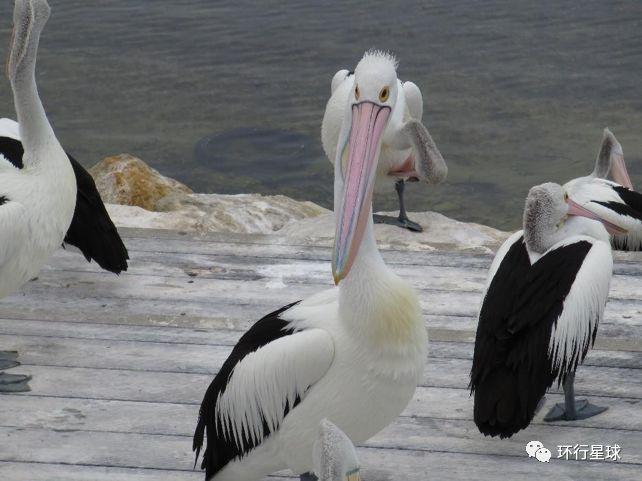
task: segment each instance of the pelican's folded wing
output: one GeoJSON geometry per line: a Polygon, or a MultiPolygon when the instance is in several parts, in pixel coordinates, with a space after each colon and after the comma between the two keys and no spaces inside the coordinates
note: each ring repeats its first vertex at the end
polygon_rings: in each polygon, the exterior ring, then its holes
{"type": "Polygon", "coordinates": [[[79,249],[88,261],[95,260],[104,269],[117,274],[128,269],[128,252],[119,234],[108,213],[97,189],[93,179],[86,169],[69,154],[70,161],[75,173],[78,187],[76,205],[72,221],[63,242],[73,245],[79,249]]]}
{"type": "Polygon", "coordinates": [[[291,304],[263,318],[243,335],[208,388],[202,403],[193,445],[197,458],[203,443],[205,429],[207,436],[207,445],[203,458],[202,468],[206,469],[207,480],[228,463],[246,454],[279,428],[284,418],[305,396],[309,388],[325,375],[334,358],[334,342],[326,331],[317,328],[296,330],[280,316],[295,304],[291,304]]]}
{"type": "Polygon", "coordinates": [[[555,380],[561,380],[583,360],[595,336],[608,294],[612,261],[610,246],[604,242],[581,236],[576,236],[554,246],[531,265],[522,235],[508,239],[513,242],[504,250],[504,256],[495,268],[479,316],[470,386],[475,395],[474,419],[481,432],[491,435],[510,436],[530,423],[540,399],[555,380]]]}

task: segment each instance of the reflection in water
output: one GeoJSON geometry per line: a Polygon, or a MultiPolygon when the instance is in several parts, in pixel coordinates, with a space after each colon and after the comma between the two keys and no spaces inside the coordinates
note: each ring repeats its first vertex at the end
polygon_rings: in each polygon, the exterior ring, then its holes
{"type": "MultiPolygon", "coordinates": [[[[39,87],[58,136],[69,150],[89,166],[105,155],[129,151],[201,192],[279,192],[331,206],[331,165],[323,158],[319,137],[320,125],[333,74],[340,68],[353,67],[367,47],[387,48],[398,53],[400,78],[413,80],[424,90],[425,120],[450,167],[448,185],[433,187],[415,184],[408,187],[408,206],[414,210],[436,209],[451,216],[511,229],[519,224],[524,197],[530,186],[548,180],[563,181],[591,170],[604,125],[611,128],[624,146],[634,183],[640,179],[642,144],[642,65],[639,26],[642,15],[642,3],[629,1],[539,2],[416,0],[245,1],[241,0],[50,0],[54,13],[43,36],[39,67],[39,87]],[[206,161],[195,154],[199,140],[209,138],[206,161]]],[[[7,45],[10,33],[11,2],[0,2],[0,45],[7,45]]],[[[7,81],[0,90],[0,114],[14,115],[7,81]]],[[[378,207],[396,208],[395,194],[377,197],[378,207]]]]}

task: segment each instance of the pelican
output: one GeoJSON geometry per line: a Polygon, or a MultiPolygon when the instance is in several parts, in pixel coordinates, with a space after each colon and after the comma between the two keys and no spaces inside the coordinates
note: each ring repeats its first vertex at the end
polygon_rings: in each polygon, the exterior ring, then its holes
{"type": "MultiPolygon", "coordinates": [[[[64,244],[72,245],[81,251],[88,262],[95,260],[101,268],[116,274],[127,270],[129,256],[125,246],[105,207],[91,175],[75,158],[67,154],[76,178],[77,190],[76,204],[71,224],[64,238],[64,244]]],[[[7,118],[1,118],[0,123],[0,158],[11,163],[15,168],[22,169],[24,149],[20,140],[19,123],[7,118]]]]}
{"type": "MultiPolygon", "coordinates": [[[[7,67],[7,72],[13,92],[16,111],[20,126],[20,135],[24,144],[23,169],[18,169],[10,162],[0,158],[0,298],[11,294],[36,275],[51,255],[62,243],[71,223],[76,201],[76,181],[72,167],[67,156],[59,143],[47,118],[37,90],[35,78],[35,65],[40,34],[49,17],[50,9],[46,0],[15,0],[14,27],[7,67]]],[[[27,390],[28,377],[0,373],[0,393],[27,390]]],[[[4,368],[16,366],[15,353],[0,352],[0,363],[4,368]]]]}
{"type": "Polygon", "coordinates": [[[547,416],[547,421],[584,419],[602,413],[607,408],[594,406],[586,400],[576,401],[573,388],[576,368],[584,359],[595,338],[606,304],[612,272],[612,256],[608,233],[623,233],[621,229],[579,205],[558,184],[548,183],[531,188],[526,200],[522,230],[512,235],[500,248],[490,268],[487,287],[479,316],[470,385],[474,398],[474,421],[484,435],[508,437],[529,425],[546,390],[556,381],[563,384],[566,402],[555,406],[547,416]]]}
{"type": "MultiPolygon", "coordinates": [[[[375,222],[396,225],[420,233],[423,229],[419,224],[408,219],[404,201],[405,181],[424,181],[430,184],[437,184],[443,182],[447,175],[447,167],[443,158],[426,127],[422,124],[423,102],[421,91],[414,82],[397,80],[395,72],[396,109],[391,115],[383,135],[375,185],[378,192],[388,190],[394,184],[398,196],[400,209],[398,218],[379,215],[375,215],[375,222]]],[[[359,96],[361,92],[355,82],[355,73],[340,69],[334,76],[331,83],[331,96],[327,104],[322,124],[321,132],[323,148],[329,160],[334,164],[336,157],[337,143],[345,117],[351,113],[345,109],[346,102],[354,95],[359,96]]],[[[383,55],[379,52],[371,51],[365,53],[364,58],[383,55]]],[[[381,93],[386,97],[394,93],[390,89],[381,93]]]]}
{"type": "Polygon", "coordinates": [[[617,139],[609,129],[604,129],[602,143],[598,154],[594,171],[589,175],[571,180],[564,185],[565,190],[581,205],[594,212],[612,223],[621,227],[626,230],[626,234],[620,234],[612,236],[612,245],[616,250],[642,251],[642,195],[634,190],[625,164],[623,149],[617,139]]]}
{"type": "Polygon", "coordinates": [[[348,437],[335,425],[326,419],[321,421],[319,429],[319,437],[315,442],[313,448],[314,464],[315,468],[314,471],[318,481],[360,481],[360,467],[354,446],[348,437]]]}
{"type": "Polygon", "coordinates": [[[206,470],[206,479],[220,481],[253,481],[285,468],[304,476],[314,470],[313,449],[321,420],[327,418],[356,443],[363,442],[388,425],[407,406],[422,376],[427,353],[427,335],[416,293],[386,266],[377,248],[372,217],[372,195],[382,138],[389,120],[395,115],[398,97],[394,58],[378,52],[365,55],[356,68],[353,90],[342,108],[346,111],[337,141],[334,185],[336,224],[332,269],[336,286],[304,300],[285,306],[261,319],[242,336],[206,391],[201,407],[193,444],[197,461],[206,435],[207,443],[201,467],[206,470]]]}

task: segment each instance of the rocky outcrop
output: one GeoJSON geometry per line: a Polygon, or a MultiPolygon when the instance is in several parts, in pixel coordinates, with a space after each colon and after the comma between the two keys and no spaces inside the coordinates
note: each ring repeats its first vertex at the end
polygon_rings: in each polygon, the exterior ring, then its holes
{"type": "Polygon", "coordinates": [[[297,201],[285,196],[267,196],[256,194],[222,195],[215,194],[174,194],[160,200],[156,205],[156,213],[137,208],[128,208],[124,206],[109,205],[108,209],[113,220],[118,226],[172,229],[199,233],[222,232],[260,234],[272,234],[293,222],[322,215],[328,215],[329,211],[311,202],[297,201]]]}
{"type": "MultiPolygon", "coordinates": [[[[163,176],[139,159],[127,154],[105,158],[90,170],[112,218],[117,226],[126,227],[167,229],[204,234],[218,232],[245,234],[269,234],[274,236],[274,242],[325,245],[332,246],[335,226],[333,212],[311,202],[299,201],[280,195],[271,196],[256,194],[222,195],[216,194],[194,194],[188,187],[173,179],[163,176]]],[[[432,250],[439,249],[490,252],[496,249],[509,234],[480,224],[460,222],[434,212],[408,214],[425,228],[423,233],[414,233],[389,225],[375,225],[376,239],[381,248],[412,250],[432,250]]]]}
{"type": "MultiPolygon", "coordinates": [[[[478,224],[461,222],[435,212],[417,212],[407,214],[413,220],[419,223],[425,230],[419,234],[394,226],[382,224],[375,224],[375,234],[379,248],[410,250],[455,250],[488,253],[494,252],[510,234],[493,228],[478,224]]],[[[277,233],[280,237],[301,243],[311,243],[329,245],[333,243],[335,225],[333,212],[329,213],[314,219],[305,219],[288,225],[277,233]]],[[[380,212],[384,214],[397,216],[398,212],[380,212]]]]}
{"type": "Polygon", "coordinates": [[[137,157],[127,154],[115,155],[104,159],[89,170],[95,182],[104,202],[109,203],[136,206],[149,210],[155,210],[156,203],[168,195],[179,193],[192,193],[191,189],[178,181],[164,176],[137,157]]]}

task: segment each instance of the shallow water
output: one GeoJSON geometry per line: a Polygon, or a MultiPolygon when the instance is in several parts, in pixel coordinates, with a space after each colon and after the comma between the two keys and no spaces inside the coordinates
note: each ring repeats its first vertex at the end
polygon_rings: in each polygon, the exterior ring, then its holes
{"type": "MultiPolygon", "coordinates": [[[[634,183],[642,182],[642,3],[589,0],[581,2],[425,1],[379,1],[333,0],[321,2],[198,0],[49,0],[54,12],[43,36],[39,60],[39,85],[50,118],[63,145],[89,166],[107,155],[123,152],[136,154],[164,173],[180,179],[198,191],[281,193],[331,206],[331,167],[324,157],[318,134],[332,76],[337,69],[354,67],[364,50],[374,47],[394,50],[400,59],[399,77],[415,81],[424,91],[425,121],[451,168],[447,184],[433,188],[417,183],[407,187],[409,210],[434,209],[463,220],[473,220],[508,229],[519,225],[524,196],[531,185],[550,180],[561,182],[591,171],[603,128],[609,125],[623,145],[634,183]]],[[[8,42],[11,23],[10,1],[0,3],[0,40],[8,42]]],[[[9,85],[0,88],[0,114],[14,116],[9,85]]],[[[377,196],[377,208],[396,208],[395,195],[377,196]]]]}

